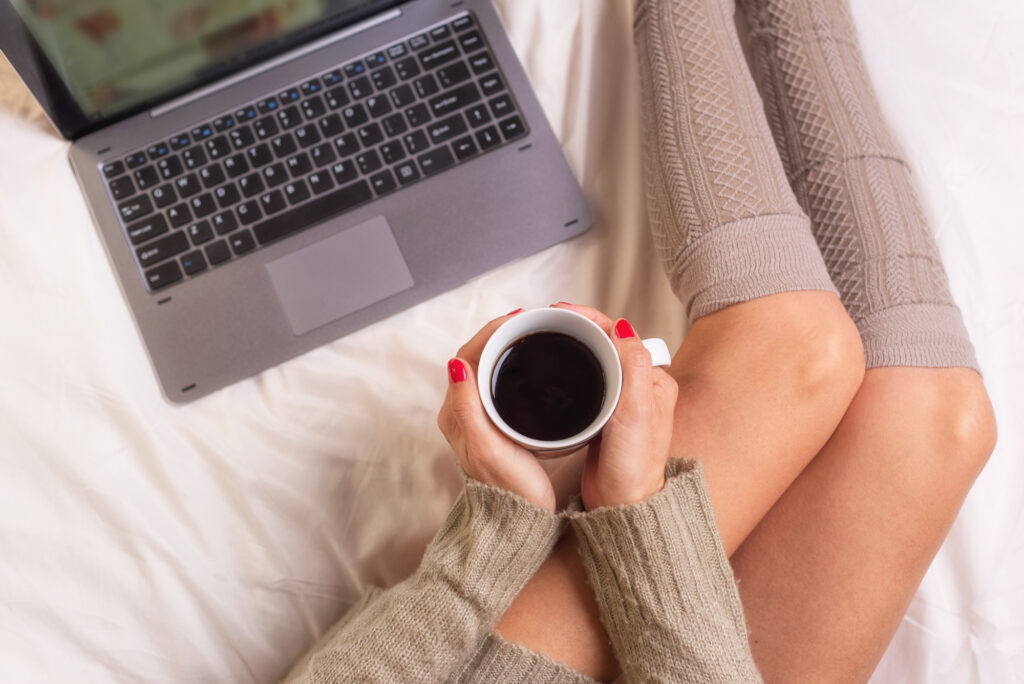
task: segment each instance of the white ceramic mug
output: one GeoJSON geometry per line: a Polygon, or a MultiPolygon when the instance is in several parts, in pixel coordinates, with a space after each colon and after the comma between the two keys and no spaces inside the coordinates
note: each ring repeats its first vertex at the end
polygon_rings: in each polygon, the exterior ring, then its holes
{"type": "MultiPolygon", "coordinates": [[[[589,318],[570,310],[557,308],[544,308],[525,311],[511,318],[496,330],[488,340],[481,354],[477,373],[478,389],[486,412],[493,424],[509,438],[542,458],[565,455],[577,450],[597,436],[614,411],[621,393],[622,369],[614,344],[605,332],[589,318]],[[491,389],[491,381],[496,362],[511,344],[525,336],[537,332],[559,332],[570,336],[586,345],[595,355],[603,371],[605,384],[605,397],[599,413],[587,428],[573,436],[555,441],[538,440],[519,433],[506,423],[495,407],[491,389]]],[[[663,339],[651,338],[641,341],[650,353],[653,366],[668,366],[671,362],[671,355],[663,339]]]]}

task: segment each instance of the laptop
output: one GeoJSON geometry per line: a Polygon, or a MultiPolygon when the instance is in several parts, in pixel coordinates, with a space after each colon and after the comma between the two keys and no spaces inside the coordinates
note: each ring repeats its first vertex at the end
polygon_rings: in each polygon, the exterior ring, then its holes
{"type": "Polygon", "coordinates": [[[174,403],[187,403],[455,287],[478,274],[586,231],[593,222],[583,195],[489,0],[235,0],[231,2],[106,0],[0,0],[0,47],[70,146],[69,158],[165,398],[174,403]]]}

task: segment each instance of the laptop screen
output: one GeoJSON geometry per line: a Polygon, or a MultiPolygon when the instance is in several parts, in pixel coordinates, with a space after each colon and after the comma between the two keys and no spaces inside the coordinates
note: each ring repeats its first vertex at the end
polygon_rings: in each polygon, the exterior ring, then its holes
{"type": "Polygon", "coordinates": [[[360,19],[391,2],[380,0],[115,0],[0,0],[9,2],[30,40],[33,56],[48,69],[39,86],[59,80],[62,92],[60,98],[45,98],[78,112],[60,112],[91,123],[105,122],[223,76],[339,26],[360,19]]]}

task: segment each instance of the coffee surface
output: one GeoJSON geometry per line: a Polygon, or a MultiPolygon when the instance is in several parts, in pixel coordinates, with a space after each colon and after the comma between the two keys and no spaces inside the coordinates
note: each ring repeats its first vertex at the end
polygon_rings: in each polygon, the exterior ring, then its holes
{"type": "Polygon", "coordinates": [[[566,334],[555,332],[536,332],[515,340],[499,357],[491,376],[491,392],[497,412],[510,427],[527,437],[547,441],[561,440],[580,433],[590,425],[600,412],[604,400],[605,382],[602,368],[594,353],[582,342],[566,334]]]}

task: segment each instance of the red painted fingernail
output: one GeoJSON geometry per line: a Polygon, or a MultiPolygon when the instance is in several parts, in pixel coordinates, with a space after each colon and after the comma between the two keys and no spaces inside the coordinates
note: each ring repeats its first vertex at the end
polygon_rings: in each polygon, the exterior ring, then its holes
{"type": "Polygon", "coordinates": [[[451,359],[448,363],[448,371],[451,382],[458,383],[465,381],[467,378],[467,372],[465,366],[462,361],[456,358],[457,359],[451,359]]]}
{"type": "Polygon", "coordinates": [[[506,314],[506,316],[514,315],[522,312],[525,310],[522,308],[518,308],[506,314]]]}
{"type": "Polygon", "coordinates": [[[631,338],[636,336],[636,333],[630,323],[625,319],[620,319],[615,325],[615,329],[617,336],[621,339],[631,338]]]}

